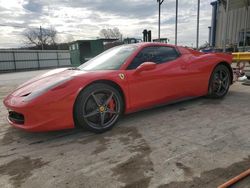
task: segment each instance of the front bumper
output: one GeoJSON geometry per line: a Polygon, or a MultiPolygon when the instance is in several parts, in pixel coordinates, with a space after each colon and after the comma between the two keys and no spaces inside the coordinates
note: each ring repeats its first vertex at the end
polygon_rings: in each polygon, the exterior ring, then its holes
{"type": "Polygon", "coordinates": [[[23,102],[23,97],[8,95],[4,101],[4,105],[5,105],[9,112],[7,117],[8,121],[12,126],[32,132],[38,132],[58,130],[74,128],[73,113],[73,100],[70,99],[70,97],[58,99],[52,98],[41,97],[33,102],[27,103],[23,102]],[[11,116],[10,113],[18,114],[18,116],[11,116]],[[23,123],[22,121],[22,117],[23,115],[23,123]]]}

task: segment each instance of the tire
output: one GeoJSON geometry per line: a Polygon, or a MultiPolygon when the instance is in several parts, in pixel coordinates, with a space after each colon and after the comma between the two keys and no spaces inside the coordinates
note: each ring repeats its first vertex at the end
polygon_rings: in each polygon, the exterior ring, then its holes
{"type": "Polygon", "coordinates": [[[213,98],[223,98],[228,92],[231,81],[231,77],[230,70],[225,65],[221,64],[217,65],[219,66],[216,66],[211,75],[209,83],[208,96],[208,97],[213,98]]]}
{"type": "Polygon", "coordinates": [[[74,108],[74,118],[76,127],[81,127],[85,128],[90,131],[97,133],[101,133],[112,129],[119,119],[123,111],[124,105],[122,97],[119,91],[113,87],[107,84],[101,83],[96,83],[89,86],[82,91],[78,96],[75,103],[74,108]]]}

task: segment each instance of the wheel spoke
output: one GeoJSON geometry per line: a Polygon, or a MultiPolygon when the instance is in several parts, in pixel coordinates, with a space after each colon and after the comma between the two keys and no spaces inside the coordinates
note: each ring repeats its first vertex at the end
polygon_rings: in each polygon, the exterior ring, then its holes
{"type": "Polygon", "coordinates": [[[95,94],[93,93],[91,94],[94,100],[98,107],[100,104],[100,103],[95,94]]]}
{"type": "Polygon", "coordinates": [[[107,106],[112,99],[114,94],[112,91],[109,97],[105,102],[105,103],[103,104],[107,106]]]}
{"type": "Polygon", "coordinates": [[[221,71],[219,72],[220,76],[219,76],[222,81],[223,77],[223,72],[221,71]]]}
{"type": "Polygon", "coordinates": [[[84,118],[87,118],[98,114],[99,113],[98,110],[95,110],[91,112],[85,115],[84,114],[84,118]]]}
{"type": "Polygon", "coordinates": [[[101,126],[105,125],[104,124],[105,117],[105,113],[100,113],[101,121],[101,126]]]}
{"type": "Polygon", "coordinates": [[[222,79],[222,81],[226,81],[228,79],[228,75],[224,75],[226,76],[222,79]]]}
{"type": "Polygon", "coordinates": [[[219,76],[218,73],[214,74],[214,80],[216,80],[220,77],[219,76]]]}
{"type": "Polygon", "coordinates": [[[107,109],[107,113],[113,114],[117,114],[119,113],[115,111],[110,109],[107,109]]]}
{"type": "Polygon", "coordinates": [[[217,80],[215,80],[214,83],[215,85],[219,85],[219,81],[217,80]]]}
{"type": "Polygon", "coordinates": [[[222,82],[221,87],[222,85],[222,88],[226,89],[226,85],[228,85],[226,83],[222,82]]]}
{"type": "Polygon", "coordinates": [[[220,83],[219,85],[216,92],[218,92],[216,93],[220,92],[221,88],[222,85],[220,83]]]}

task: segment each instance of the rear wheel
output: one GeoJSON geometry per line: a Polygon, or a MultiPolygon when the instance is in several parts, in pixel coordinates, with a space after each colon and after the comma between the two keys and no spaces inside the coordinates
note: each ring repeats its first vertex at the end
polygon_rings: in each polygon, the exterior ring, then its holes
{"type": "Polygon", "coordinates": [[[220,98],[224,97],[227,93],[228,92],[231,80],[231,77],[229,69],[224,65],[220,64],[222,65],[218,65],[214,70],[211,76],[209,86],[209,91],[208,96],[212,98],[220,98]]]}
{"type": "Polygon", "coordinates": [[[111,86],[107,84],[99,83],[91,85],[82,91],[79,95],[76,101],[74,111],[75,121],[77,125],[86,128],[91,131],[98,133],[101,133],[111,129],[119,119],[123,109],[124,104],[120,93],[116,89],[111,86]]]}

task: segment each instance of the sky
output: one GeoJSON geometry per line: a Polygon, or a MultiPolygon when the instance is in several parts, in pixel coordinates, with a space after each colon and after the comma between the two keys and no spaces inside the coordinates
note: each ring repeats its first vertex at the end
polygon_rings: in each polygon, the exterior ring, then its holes
{"type": "MultiPolygon", "coordinates": [[[[111,28],[118,27],[124,38],[129,37],[142,38],[142,30],[147,29],[152,31],[152,39],[157,38],[158,34],[158,5],[156,0],[84,0],[0,0],[0,48],[11,48],[20,47],[25,45],[25,41],[23,34],[27,28],[37,28],[41,27],[46,28],[54,27],[58,31],[57,42],[68,42],[83,39],[96,39],[99,35],[100,30],[104,28],[111,28]]],[[[178,35],[178,45],[195,46],[196,40],[197,0],[179,0],[178,35]]],[[[161,37],[166,37],[170,39],[170,43],[174,44],[175,32],[175,0],[165,0],[162,5],[161,20],[161,37]]],[[[210,4],[213,0],[201,0],[200,11],[200,45],[204,44],[208,39],[208,28],[211,24],[211,16],[212,8],[210,4]]]]}

